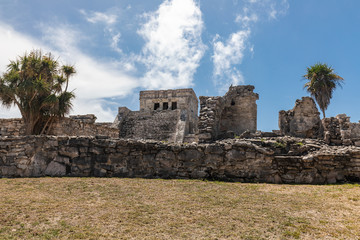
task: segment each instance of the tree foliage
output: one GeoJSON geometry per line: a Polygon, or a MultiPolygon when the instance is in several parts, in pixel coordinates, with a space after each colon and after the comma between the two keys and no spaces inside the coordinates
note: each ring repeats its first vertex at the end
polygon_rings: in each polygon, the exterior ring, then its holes
{"type": "Polygon", "coordinates": [[[14,105],[18,107],[22,116],[25,126],[25,134],[46,134],[50,129],[53,123],[56,118],[62,117],[70,112],[72,105],[71,101],[76,97],[73,92],[67,91],[69,78],[76,73],[74,66],[60,66],[59,62],[50,54],[52,53],[42,54],[41,50],[33,50],[28,54],[26,53],[15,60],[10,62],[5,73],[0,78],[0,100],[4,106],[9,108],[14,105]]]}
{"type": "Polygon", "coordinates": [[[344,79],[338,75],[334,73],[334,69],[326,64],[318,63],[312,66],[307,67],[307,73],[303,76],[309,81],[303,86],[311,95],[315,99],[319,106],[325,119],[325,111],[330,103],[330,100],[332,97],[333,92],[337,86],[341,86],[341,84],[344,79]]]}

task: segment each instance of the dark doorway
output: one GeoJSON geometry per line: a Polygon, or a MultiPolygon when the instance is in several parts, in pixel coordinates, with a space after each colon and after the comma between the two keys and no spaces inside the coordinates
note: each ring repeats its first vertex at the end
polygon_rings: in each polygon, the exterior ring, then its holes
{"type": "Polygon", "coordinates": [[[177,109],[177,102],[172,102],[171,110],[172,109],[173,110],[177,109]]]}
{"type": "Polygon", "coordinates": [[[155,103],[154,106],[154,110],[155,110],[159,109],[160,105],[159,103],[155,103]]]}
{"type": "Polygon", "coordinates": [[[168,108],[168,102],[164,102],[163,105],[163,110],[167,110],[168,108]]]}

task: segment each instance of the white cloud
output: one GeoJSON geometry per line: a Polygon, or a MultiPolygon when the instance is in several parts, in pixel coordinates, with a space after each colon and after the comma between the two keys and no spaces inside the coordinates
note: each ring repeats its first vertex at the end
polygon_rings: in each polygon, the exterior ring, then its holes
{"type": "Polygon", "coordinates": [[[270,21],[271,20],[277,19],[280,16],[282,16],[286,14],[289,8],[289,5],[288,0],[282,0],[280,1],[276,1],[271,3],[269,14],[270,21]]]}
{"type": "Polygon", "coordinates": [[[123,53],[121,49],[118,46],[118,44],[120,40],[121,34],[119,33],[115,33],[117,34],[112,35],[111,40],[111,45],[112,49],[121,54],[123,53]]]}
{"type": "Polygon", "coordinates": [[[199,65],[200,60],[204,54],[206,48],[201,39],[201,35],[203,27],[202,14],[198,5],[192,0],[165,0],[160,6],[156,12],[146,14],[147,21],[138,32],[144,39],[146,43],[142,51],[142,55],[138,57],[139,61],[146,65],[147,71],[143,79],[143,85],[147,88],[157,89],[162,88],[175,88],[192,86],[193,76],[199,65]]]}
{"type": "MultiPolygon", "coordinates": [[[[76,67],[77,73],[70,82],[69,89],[75,89],[76,99],[74,103],[74,113],[78,114],[93,113],[97,116],[99,121],[111,121],[115,118],[116,112],[104,107],[106,102],[103,98],[120,97],[124,97],[130,95],[133,89],[139,86],[139,80],[128,75],[121,70],[118,70],[112,62],[101,62],[101,60],[93,58],[81,52],[77,46],[79,39],[79,33],[65,25],[60,25],[56,28],[44,27],[43,32],[42,42],[39,41],[17,32],[9,26],[0,23],[0,39],[3,44],[0,44],[0,51],[3,53],[0,58],[0,67],[5,70],[5,66],[10,62],[8,58],[13,59],[19,55],[23,55],[24,52],[34,49],[41,48],[45,51],[51,51],[55,56],[59,56],[61,64],[72,64],[76,67]]],[[[1,109],[0,113],[0,117],[21,117],[16,110],[10,110],[1,109]]]]}
{"type": "Polygon", "coordinates": [[[253,13],[249,13],[249,9],[246,7],[245,6],[242,13],[237,15],[235,21],[235,22],[240,23],[242,24],[244,28],[249,27],[250,24],[258,21],[258,17],[257,14],[253,13]]]}
{"type": "MultiPolygon", "coordinates": [[[[28,52],[34,49],[40,48],[41,44],[36,40],[24,35],[17,32],[11,27],[0,22],[0,50],[1,54],[0,61],[0,74],[6,71],[6,67],[9,63],[10,60],[14,60],[18,56],[23,55],[26,51],[28,52]]],[[[12,109],[7,109],[1,106],[0,102],[0,118],[13,118],[21,116],[19,110],[15,107],[10,108],[12,109]]]]}
{"type": "Polygon", "coordinates": [[[116,23],[117,19],[117,16],[114,14],[109,13],[105,13],[93,11],[88,12],[82,9],[81,11],[80,9],[80,13],[83,14],[87,21],[91,23],[104,23],[108,25],[110,25],[116,23]]]}
{"type": "Polygon", "coordinates": [[[289,7],[287,0],[246,0],[243,7],[236,17],[235,22],[240,24],[239,30],[230,34],[228,38],[224,41],[218,35],[214,38],[213,45],[213,71],[214,83],[222,93],[230,84],[237,85],[235,84],[245,83],[244,78],[239,69],[247,49],[252,56],[254,55],[254,46],[250,41],[251,32],[253,25],[261,21],[265,21],[277,19],[277,17],[286,14],[289,7]]]}
{"type": "MultiPolygon", "coordinates": [[[[119,40],[120,42],[121,33],[115,30],[114,29],[114,25],[117,24],[119,11],[112,9],[107,12],[108,13],[90,11],[88,12],[82,9],[80,12],[85,18],[87,21],[93,24],[105,24],[104,31],[110,35],[110,47],[116,52],[120,54],[124,53],[121,50],[118,46],[119,40]],[[114,12],[115,10],[118,14],[111,13],[109,12],[114,12]]],[[[129,5],[127,8],[128,9],[129,5]]]]}
{"type": "Polygon", "coordinates": [[[230,36],[225,43],[219,40],[219,35],[214,39],[213,46],[214,51],[213,58],[214,69],[213,73],[215,78],[215,84],[221,88],[221,90],[228,87],[231,84],[236,85],[244,83],[243,77],[240,71],[236,69],[233,65],[239,65],[242,61],[246,47],[246,43],[250,35],[250,30],[243,30],[232,34],[230,36]]]}
{"type": "Polygon", "coordinates": [[[28,52],[34,49],[40,48],[41,43],[32,38],[14,31],[14,29],[7,25],[0,23],[0,41],[1,39],[0,50],[1,54],[0,61],[0,72],[4,72],[8,63],[9,65],[9,60],[13,60],[18,56],[23,55],[26,51],[28,52]]]}

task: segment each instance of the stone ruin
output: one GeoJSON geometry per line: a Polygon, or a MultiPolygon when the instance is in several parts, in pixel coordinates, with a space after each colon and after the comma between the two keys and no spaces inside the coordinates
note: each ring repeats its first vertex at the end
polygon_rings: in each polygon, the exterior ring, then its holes
{"type": "MultiPolygon", "coordinates": [[[[272,132],[262,132],[257,130],[257,106],[256,102],[259,98],[258,94],[254,92],[254,86],[247,85],[231,86],[225,96],[200,96],[200,109],[198,117],[198,99],[193,89],[160,90],[140,91],[140,111],[132,111],[125,107],[119,107],[117,116],[113,123],[96,123],[96,116],[92,114],[71,116],[67,118],[62,118],[55,122],[50,134],[57,136],[63,135],[70,136],[97,136],[126,139],[143,140],[153,140],[171,143],[208,143],[224,139],[285,136],[323,140],[330,145],[351,145],[360,146],[360,123],[351,123],[349,117],[344,114],[340,114],[335,117],[320,119],[320,114],[314,100],[310,97],[306,97],[296,100],[294,108],[287,111],[279,111],[279,129],[272,132]]],[[[0,119],[0,136],[19,136],[24,135],[24,129],[22,119],[0,119]]]]}
{"type": "Polygon", "coordinates": [[[296,100],[295,107],[291,110],[285,111],[283,110],[279,112],[279,126],[281,134],[291,136],[305,138],[321,138],[323,134],[323,129],[320,117],[320,114],[313,99],[310,97],[304,97],[300,100],[296,100]]]}
{"type": "MultiPolygon", "coordinates": [[[[71,115],[68,117],[61,118],[55,121],[48,135],[63,136],[105,136],[115,138],[119,137],[119,129],[112,127],[112,123],[99,123],[95,122],[97,117],[93,114],[88,114],[86,115],[71,115]]],[[[18,118],[13,119],[0,119],[0,137],[21,136],[25,134],[24,124],[22,119],[18,118]]]]}
{"type": "Polygon", "coordinates": [[[279,126],[281,135],[294,137],[318,139],[324,140],[328,145],[351,145],[360,146],[360,123],[354,123],[350,122],[350,118],[345,114],[340,114],[335,117],[320,119],[320,114],[314,101],[311,97],[304,97],[301,99],[296,100],[295,107],[291,110],[285,111],[283,110],[279,112],[279,126]]]}
{"type": "Polygon", "coordinates": [[[125,107],[120,107],[119,112],[113,125],[118,127],[120,131],[120,138],[139,139],[148,139],[171,142],[209,142],[220,139],[229,138],[240,135],[246,131],[253,132],[257,131],[257,108],[256,101],[259,95],[253,92],[255,86],[231,86],[225,96],[221,97],[200,97],[200,117],[197,116],[198,110],[198,101],[193,89],[146,91],[140,91],[140,111],[131,111],[125,107]]]}
{"type": "MultiPolygon", "coordinates": [[[[200,109],[198,117],[198,99],[193,89],[160,90],[140,91],[140,111],[132,111],[125,107],[119,107],[117,116],[113,123],[96,123],[96,116],[92,114],[71,116],[55,122],[49,135],[86,136],[105,136],[115,138],[143,140],[153,140],[171,143],[208,143],[223,139],[234,138],[267,137],[289,136],[303,138],[320,139],[331,145],[353,145],[360,146],[360,123],[351,123],[350,118],[344,114],[340,114],[335,117],[320,119],[320,114],[314,100],[310,97],[306,97],[296,100],[294,108],[287,111],[279,111],[279,130],[275,130],[271,133],[257,131],[257,106],[256,102],[259,98],[258,94],[253,92],[255,86],[247,85],[240,86],[231,86],[225,96],[200,96],[200,109]]],[[[21,119],[0,119],[0,136],[19,136],[24,135],[23,123],[21,119]]]]}
{"type": "Polygon", "coordinates": [[[231,86],[223,97],[200,97],[200,114],[198,118],[198,101],[193,89],[146,91],[140,92],[140,111],[132,111],[125,107],[120,107],[114,123],[96,123],[94,115],[80,115],[63,118],[56,122],[50,136],[24,136],[22,119],[0,119],[0,177],[78,176],[113,177],[178,178],[189,178],[249,182],[322,184],[327,183],[360,182],[360,123],[350,123],[350,117],[343,114],[321,120],[319,112],[313,99],[307,96],[297,100],[293,109],[279,112],[279,130],[268,134],[257,131],[257,101],[259,97],[254,91],[254,86],[231,86]]]}
{"type": "Polygon", "coordinates": [[[360,123],[354,123],[350,122],[350,118],[345,114],[340,114],[335,117],[327,118],[323,119],[324,133],[324,139],[327,144],[338,145],[351,145],[360,146],[360,123]]]}
{"type": "Polygon", "coordinates": [[[132,111],[125,107],[120,107],[113,125],[118,127],[120,132],[119,138],[136,139],[149,139],[167,142],[176,142],[180,143],[188,141],[194,141],[195,134],[197,133],[197,124],[198,120],[197,116],[198,108],[198,101],[193,89],[179,89],[175,90],[142,91],[140,91],[140,111],[132,111]]]}
{"type": "Polygon", "coordinates": [[[200,99],[199,133],[199,142],[210,142],[218,139],[233,138],[240,135],[246,131],[253,132],[257,131],[257,107],[256,102],[259,98],[258,94],[253,92],[255,86],[248,85],[244,86],[231,86],[225,96],[221,97],[211,97],[201,96],[200,99]]]}

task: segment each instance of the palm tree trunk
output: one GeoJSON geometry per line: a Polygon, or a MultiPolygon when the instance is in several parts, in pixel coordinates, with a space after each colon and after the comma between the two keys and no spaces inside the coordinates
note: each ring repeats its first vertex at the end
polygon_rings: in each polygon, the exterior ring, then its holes
{"type": "Polygon", "coordinates": [[[63,92],[67,92],[69,80],[69,77],[67,77],[65,91],[63,92]]]}

